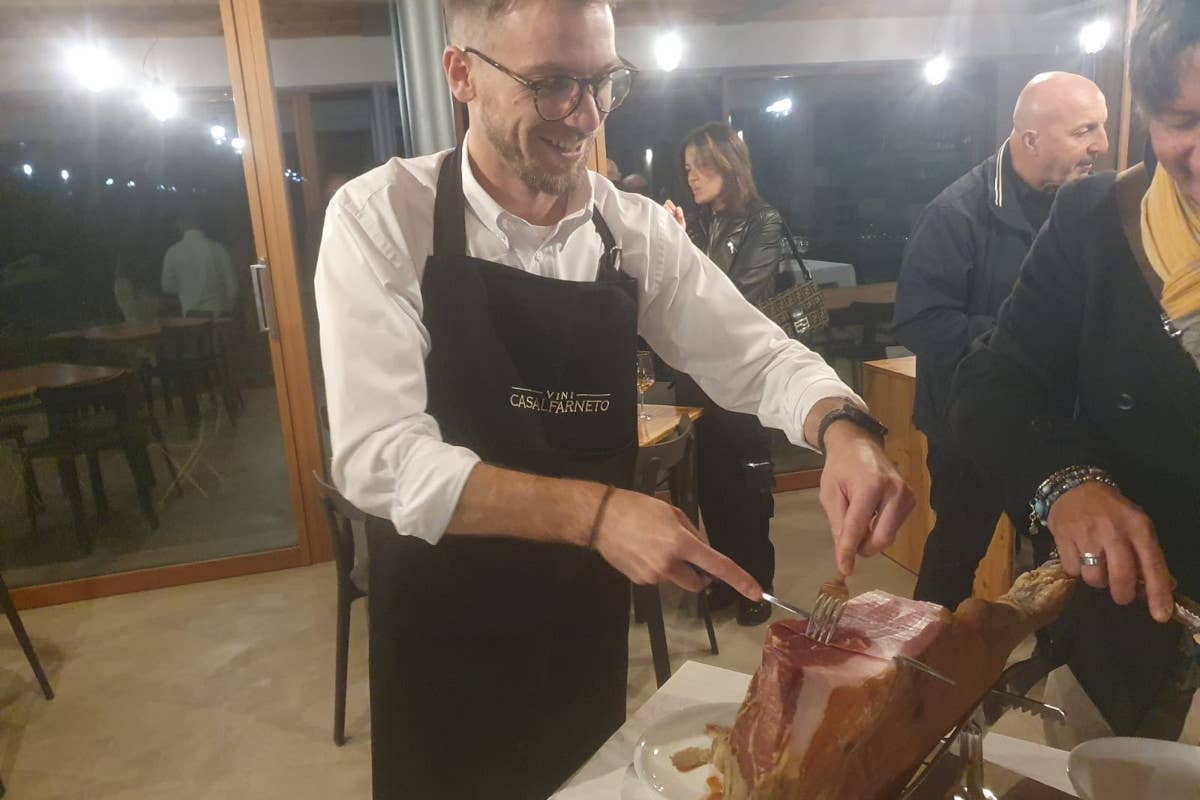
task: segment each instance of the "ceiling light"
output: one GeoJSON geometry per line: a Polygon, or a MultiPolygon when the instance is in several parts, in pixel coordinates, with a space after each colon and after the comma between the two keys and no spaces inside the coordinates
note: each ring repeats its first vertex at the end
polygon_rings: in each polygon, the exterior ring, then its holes
{"type": "Polygon", "coordinates": [[[683,52],[683,40],[677,32],[672,31],[658,35],[654,46],[655,58],[659,68],[665,71],[672,71],[678,67],[681,61],[683,52]]]}
{"type": "Polygon", "coordinates": [[[647,148],[644,155],[644,159],[646,167],[648,170],[652,167],[654,153],[652,149],[647,148]]]}
{"type": "Polygon", "coordinates": [[[216,144],[220,144],[224,142],[226,138],[227,132],[224,126],[218,125],[213,125],[209,131],[212,138],[216,144]]]}
{"type": "Polygon", "coordinates": [[[166,86],[156,85],[146,90],[142,96],[142,103],[158,121],[165,121],[173,117],[178,113],[180,106],[180,97],[172,90],[166,86]]]}
{"type": "Polygon", "coordinates": [[[62,169],[60,172],[60,176],[63,181],[66,182],[70,180],[70,174],[68,170],[62,169]]]}
{"type": "Polygon", "coordinates": [[[114,87],[120,83],[123,70],[107,51],[100,47],[91,45],[80,45],[68,49],[66,58],[68,67],[79,84],[90,91],[97,92],[114,87]]]}
{"type": "Polygon", "coordinates": [[[245,140],[240,137],[236,137],[230,140],[230,145],[235,152],[239,154],[243,152],[245,145],[245,140]]]}
{"type": "Polygon", "coordinates": [[[1088,54],[1097,54],[1107,46],[1112,33],[1111,23],[1105,19],[1098,19],[1084,26],[1081,30],[1079,36],[1079,42],[1083,51],[1088,54]]]}
{"type": "Polygon", "coordinates": [[[781,116],[785,116],[791,113],[793,107],[793,103],[790,97],[784,97],[772,103],[765,108],[765,112],[781,116]]]}
{"type": "Polygon", "coordinates": [[[28,163],[24,163],[21,167],[21,171],[28,177],[32,176],[34,172],[32,165],[28,163]]]}
{"type": "Polygon", "coordinates": [[[133,180],[129,180],[126,184],[127,189],[128,188],[135,188],[137,183],[133,180]]]}
{"type": "Polygon", "coordinates": [[[926,80],[930,85],[935,86],[941,85],[947,79],[950,69],[950,63],[946,57],[940,55],[927,62],[924,68],[924,75],[926,80]]]}
{"type": "Polygon", "coordinates": [[[110,178],[106,179],[105,184],[105,186],[110,186],[110,187],[114,185],[114,179],[110,177],[110,178]]]}

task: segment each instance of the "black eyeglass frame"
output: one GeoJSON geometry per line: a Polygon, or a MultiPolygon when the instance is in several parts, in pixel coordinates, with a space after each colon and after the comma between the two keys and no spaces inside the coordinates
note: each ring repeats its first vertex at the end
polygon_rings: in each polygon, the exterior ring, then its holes
{"type": "Polygon", "coordinates": [[[564,119],[575,113],[589,87],[598,111],[606,115],[617,109],[632,92],[633,83],[640,70],[624,58],[620,58],[622,65],[594,78],[587,78],[569,75],[556,75],[551,78],[541,79],[531,79],[516,72],[483,53],[471,47],[462,48],[462,52],[476,56],[491,66],[524,86],[532,92],[535,109],[543,120],[550,122],[564,119]],[[574,102],[568,110],[560,116],[550,118],[544,114],[538,101],[539,96],[549,80],[571,80],[579,86],[579,92],[574,102]],[[630,89],[621,100],[606,109],[600,107],[599,93],[601,84],[606,81],[611,81],[612,75],[625,70],[630,74],[630,89]]]}

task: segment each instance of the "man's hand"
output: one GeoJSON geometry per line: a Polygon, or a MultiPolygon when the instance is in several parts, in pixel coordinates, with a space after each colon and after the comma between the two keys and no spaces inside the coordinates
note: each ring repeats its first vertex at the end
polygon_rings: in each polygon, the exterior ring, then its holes
{"type": "Polygon", "coordinates": [[[706,582],[692,567],[697,567],[752,600],[761,601],[761,588],[755,580],[731,560],[703,543],[683,512],[655,498],[635,492],[618,490],[611,497],[594,544],[605,560],[637,584],[652,584],[668,580],[689,591],[699,592],[706,582]]]}
{"type": "Polygon", "coordinates": [[[1090,480],[1061,495],[1051,507],[1048,521],[1064,570],[1070,575],[1082,578],[1087,584],[1096,588],[1108,588],[1114,602],[1126,606],[1136,598],[1138,577],[1144,580],[1151,614],[1159,622],[1168,622],[1174,610],[1173,583],[1152,522],[1141,509],[1110,486],[1090,480]],[[1082,566],[1080,557],[1084,552],[1099,556],[1101,562],[1095,566],[1082,566]]]}
{"type": "Polygon", "coordinates": [[[669,199],[664,202],[664,206],[666,209],[680,226],[686,229],[686,222],[683,210],[669,199]]]}
{"type": "Polygon", "coordinates": [[[826,457],[820,483],[820,499],[831,524],[838,570],[845,575],[852,574],[856,555],[872,556],[881,552],[893,542],[902,524],[915,506],[913,494],[884,452],[878,440],[851,422],[840,420],[833,423],[825,433],[826,457]]]}

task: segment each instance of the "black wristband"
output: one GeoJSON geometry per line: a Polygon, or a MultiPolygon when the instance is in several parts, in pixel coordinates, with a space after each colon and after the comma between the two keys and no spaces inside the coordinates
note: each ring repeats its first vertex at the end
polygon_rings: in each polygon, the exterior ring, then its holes
{"type": "Polygon", "coordinates": [[[594,549],[596,540],[602,523],[605,510],[610,499],[615,491],[615,487],[608,485],[600,502],[591,528],[586,546],[590,549],[594,549]]]}
{"type": "Polygon", "coordinates": [[[821,453],[826,453],[825,442],[825,436],[828,429],[832,424],[840,420],[844,420],[853,424],[868,433],[882,440],[886,437],[888,430],[884,425],[854,404],[847,402],[842,408],[829,412],[821,421],[818,428],[816,446],[821,453]]]}

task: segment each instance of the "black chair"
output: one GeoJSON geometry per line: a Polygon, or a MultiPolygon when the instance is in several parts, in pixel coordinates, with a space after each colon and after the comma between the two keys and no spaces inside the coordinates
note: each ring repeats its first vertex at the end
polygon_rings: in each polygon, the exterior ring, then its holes
{"type": "Polygon", "coordinates": [[[337,579],[337,633],[335,665],[334,743],[340,747],[345,743],[345,719],[351,604],[355,601],[367,595],[366,577],[360,578],[354,574],[355,554],[353,527],[355,522],[364,522],[367,516],[346,500],[335,487],[325,481],[314,470],[313,477],[321,493],[321,501],[327,520],[332,541],[337,579]]]}
{"type": "Polygon", "coordinates": [[[8,587],[0,575],[0,604],[27,659],[44,696],[48,700],[53,699],[54,695],[53,691],[11,597],[8,587]]]}
{"type": "Polygon", "coordinates": [[[227,405],[242,411],[245,405],[239,382],[234,378],[229,355],[231,351],[230,334],[234,320],[229,317],[221,317],[213,312],[192,310],[185,314],[186,318],[198,318],[213,320],[211,331],[214,357],[216,361],[217,379],[220,384],[223,397],[227,405]]]}
{"type": "MultiPolygon", "coordinates": [[[[32,461],[39,459],[55,459],[61,483],[71,507],[76,534],[85,551],[90,552],[92,544],[87,524],[75,459],[82,454],[87,459],[94,502],[101,519],[109,512],[99,461],[99,453],[108,450],[122,450],[131,471],[142,512],[152,529],[157,529],[159,521],[151,493],[155,480],[147,449],[152,439],[162,439],[154,419],[143,410],[140,381],[135,373],[127,372],[115,378],[88,385],[40,389],[36,394],[47,415],[49,434],[45,439],[28,443],[21,451],[24,471],[32,471],[32,461]]],[[[168,469],[174,479],[177,469],[167,454],[168,469]]],[[[31,535],[36,530],[36,515],[31,521],[31,535]]]]}
{"type": "MultiPolygon", "coordinates": [[[[673,436],[660,443],[640,448],[636,467],[633,487],[636,491],[653,496],[664,483],[669,487],[672,504],[681,509],[695,525],[699,525],[699,514],[695,483],[695,442],[690,419],[685,416],[681,420],[673,436]]],[[[636,584],[633,588],[633,600],[636,619],[645,621],[649,635],[657,685],[661,687],[670,678],[671,670],[662,611],[661,596],[657,585],[640,586],[636,584]]],[[[698,595],[699,611],[705,622],[712,654],[717,655],[719,650],[705,591],[698,595]]]]}
{"type": "Polygon", "coordinates": [[[147,367],[147,378],[157,377],[161,385],[165,404],[169,411],[171,406],[168,398],[177,394],[182,404],[189,433],[194,435],[199,428],[200,414],[198,397],[203,389],[215,402],[219,395],[230,422],[236,424],[238,416],[238,406],[229,382],[222,377],[225,373],[218,351],[214,322],[210,319],[207,324],[187,327],[163,326],[157,343],[155,365],[147,367]]]}
{"type": "Polygon", "coordinates": [[[26,446],[25,434],[26,426],[17,420],[0,418],[0,443],[7,441],[12,441],[17,455],[22,461],[22,489],[26,503],[27,514],[31,527],[36,524],[36,517],[43,503],[41,491],[31,462],[26,461],[20,457],[26,446]]]}

